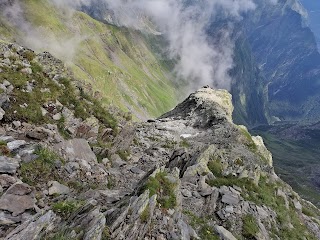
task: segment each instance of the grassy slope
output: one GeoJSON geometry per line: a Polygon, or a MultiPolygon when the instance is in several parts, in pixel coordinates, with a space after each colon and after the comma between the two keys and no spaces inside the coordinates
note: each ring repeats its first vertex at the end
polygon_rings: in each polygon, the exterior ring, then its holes
{"type": "Polygon", "coordinates": [[[320,197],[319,188],[316,188],[311,177],[316,169],[319,169],[319,161],[320,149],[313,145],[311,145],[306,142],[297,141],[281,140],[275,136],[269,133],[262,131],[254,131],[254,134],[258,134],[263,136],[267,147],[271,152],[273,156],[274,164],[277,174],[285,181],[292,186],[294,190],[300,194],[301,196],[319,206],[320,206],[320,197]]]}
{"type": "MultiPolygon", "coordinates": [[[[148,116],[157,116],[169,110],[176,102],[175,93],[174,88],[168,78],[168,69],[162,65],[148,47],[146,39],[141,33],[123,28],[107,25],[93,19],[84,13],[78,12],[71,16],[54,7],[46,0],[27,0],[24,5],[27,19],[35,26],[39,28],[45,29],[44,41],[50,36],[51,39],[55,39],[60,45],[64,45],[65,40],[67,49],[70,42],[75,51],[72,59],[60,52],[53,54],[67,63],[74,73],[75,77],[91,84],[93,93],[98,97],[102,98],[103,102],[107,103],[111,103],[123,109],[132,111],[134,115],[142,118],[148,116]]],[[[23,40],[17,36],[0,25],[0,31],[1,35],[12,35],[19,43],[23,40]]],[[[48,50],[44,48],[35,50],[48,50]]]]}

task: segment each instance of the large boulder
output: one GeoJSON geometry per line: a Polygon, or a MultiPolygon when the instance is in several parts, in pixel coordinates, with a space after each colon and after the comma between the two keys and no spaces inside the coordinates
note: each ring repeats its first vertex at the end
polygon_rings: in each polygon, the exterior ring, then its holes
{"type": "Polygon", "coordinates": [[[74,139],[66,141],[65,141],[55,145],[55,149],[61,153],[67,161],[80,161],[85,160],[83,161],[97,163],[97,159],[90,147],[87,140],[83,139],[74,139]]]}

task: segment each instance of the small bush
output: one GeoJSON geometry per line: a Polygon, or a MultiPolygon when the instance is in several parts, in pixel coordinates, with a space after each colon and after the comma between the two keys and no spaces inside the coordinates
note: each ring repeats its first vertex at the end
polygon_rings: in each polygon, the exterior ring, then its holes
{"type": "Polygon", "coordinates": [[[122,160],[127,161],[129,160],[130,155],[130,151],[128,150],[121,150],[117,151],[117,153],[120,157],[122,160]]]}
{"type": "Polygon", "coordinates": [[[168,139],[166,139],[165,143],[161,146],[164,148],[169,149],[173,149],[177,143],[176,141],[168,139]]]}
{"type": "Polygon", "coordinates": [[[208,163],[208,167],[210,171],[214,174],[214,176],[218,177],[222,177],[223,166],[220,160],[210,160],[208,163]]]}
{"type": "Polygon", "coordinates": [[[105,227],[102,233],[101,240],[110,240],[111,238],[111,236],[110,231],[108,227],[105,227]]]}
{"type": "Polygon", "coordinates": [[[34,186],[39,183],[45,184],[50,180],[60,180],[59,174],[58,173],[55,167],[55,161],[58,160],[62,161],[60,157],[55,153],[45,148],[39,147],[35,152],[35,154],[39,156],[38,157],[37,159],[28,163],[23,163],[21,164],[20,173],[21,176],[23,181],[30,185],[34,186]]]}
{"type": "Polygon", "coordinates": [[[116,185],[114,178],[112,176],[108,176],[107,179],[108,183],[107,184],[107,188],[109,189],[113,189],[116,185]]]}
{"type": "Polygon", "coordinates": [[[56,203],[52,206],[52,210],[56,213],[58,214],[65,219],[66,219],[73,213],[78,209],[84,205],[84,202],[82,201],[73,200],[71,201],[61,201],[56,203]]]}
{"type": "Polygon", "coordinates": [[[71,139],[71,135],[69,133],[65,128],[65,119],[66,118],[62,117],[61,118],[58,122],[57,124],[58,130],[61,136],[66,140],[71,139]]]}
{"type": "Polygon", "coordinates": [[[35,63],[33,63],[31,67],[32,70],[34,74],[37,73],[42,73],[43,70],[41,66],[35,63]]]}
{"type": "Polygon", "coordinates": [[[166,209],[173,208],[176,206],[176,197],[174,193],[175,187],[173,183],[172,183],[166,178],[167,174],[164,172],[160,172],[154,177],[150,177],[146,184],[144,188],[144,190],[149,189],[150,193],[150,197],[156,194],[158,195],[158,201],[161,205],[162,207],[166,209]]]}
{"type": "Polygon", "coordinates": [[[242,233],[245,238],[250,239],[255,239],[255,235],[259,232],[259,228],[257,223],[253,215],[247,214],[249,215],[244,216],[243,221],[243,226],[242,233]]]}
{"type": "Polygon", "coordinates": [[[150,218],[150,213],[149,206],[150,205],[146,206],[145,210],[141,213],[140,218],[141,222],[146,223],[147,223],[149,218],[150,218]]]}
{"type": "Polygon", "coordinates": [[[70,237],[66,235],[66,233],[64,231],[60,230],[60,231],[50,235],[51,236],[45,237],[44,236],[44,240],[70,240],[70,237]]]}
{"type": "Polygon", "coordinates": [[[254,142],[250,133],[246,130],[242,128],[239,128],[241,133],[242,133],[242,135],[246,138],[247,142],[245,143],[251,151],[256,152],[257,148],[256,144],[254,142]]]}
{"type": "Polygon", "coordinates": [[[8,147],[4,145],[0,145],[0,155],[10,156],[11,153],[9,148],[8,147]]]}
{"type": "Polygon", "coordinates": [[[11,153],[9,148],[7,147],[7,143],[4,141],[0,141],[0,155],[10,156],[10,152],[11,153]]]}
{"type": "Polygon", "coordinates": [[[315,215],[313,211],[312,210],[305,207],[302,208],[302,212],[305,216],[306,215],[310,217],[315,217],[315,215]]]}
{"type": "Polygon", "coordinates": [[[188,148],[192,145],[185,139],[184,139],[180,142],[179,146],[181,147],[188,148]]]}
{"type": "Polygon", "coordinates": [[[26,58],[30,63],[36,56],[36,54],[34,52],[30,51],[26,51],[25,53],[24,51],[23,57],[26,58]]]}
{"type": "Polygon", "coordinates": [[[218,240],[220,239],[219,236],[214,233],[213,228],[213,227],[209,225],[208,221],[210,221],[207,218],[203,217],[199,217],[195,215],[191,212],[189,211],[185,211],[184,214],[185,214],[189,217],[190,221],[189,223],[194,229],[198,231],[198,236],[199,234],[200,239],[205,240],[218,240]]]}

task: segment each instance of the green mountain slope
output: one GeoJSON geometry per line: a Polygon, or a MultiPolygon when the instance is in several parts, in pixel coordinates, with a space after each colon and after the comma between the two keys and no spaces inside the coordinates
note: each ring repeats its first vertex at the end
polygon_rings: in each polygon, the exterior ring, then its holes
{"type": "Polygon", "coordinates": [[[148,44],[148,36],[136,31],[120,28],[102,23],[81,12],[68,13],[57,8],[46,0],[27,0],[21,6],[28,24],[28,29],[18,30],[3,19],[0,23],[0,29],[1,39],[13,40],[39,51],[49,51],[67,63],[77,79],[89,84],[92,89],[92,95],[106,103],[115,105],[126,111],[131,111],[137,118],[155,117],[168,110],[176,103],[175,92],[171,82],[168,67],[158,60],[148,44]]]}

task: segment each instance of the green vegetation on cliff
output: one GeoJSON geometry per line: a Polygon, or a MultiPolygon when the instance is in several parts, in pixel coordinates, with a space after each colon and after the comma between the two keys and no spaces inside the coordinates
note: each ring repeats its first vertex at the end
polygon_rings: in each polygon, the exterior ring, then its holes
{"type": "Polygon", "coordinates": [[[22,3],[27,21],[31,23],[32,31],[15,33],[16,29],[8,27],[8,23],[1,21],[0,28],[1,35],[8,40],[13,40],[39,51],[48,51],[65,62],[72,71],[76,78],[89,85],[93,96],[104,103],[116,105],[126,111],[131,111],[136,117],[145,118],[151,116],[158,116],[171,108],[176,102],[175,92],[170,80],[169,67],[157,58],[151,50],[149,43],[150,38],[140,32],[105,24],[93,19],[84,13],[80,12],[69,13],[62,10],[45,0],[38,1],[34,0],[28,0],[22,3]],[[43,38],[40,45],[39,38],[43,38]]]}

